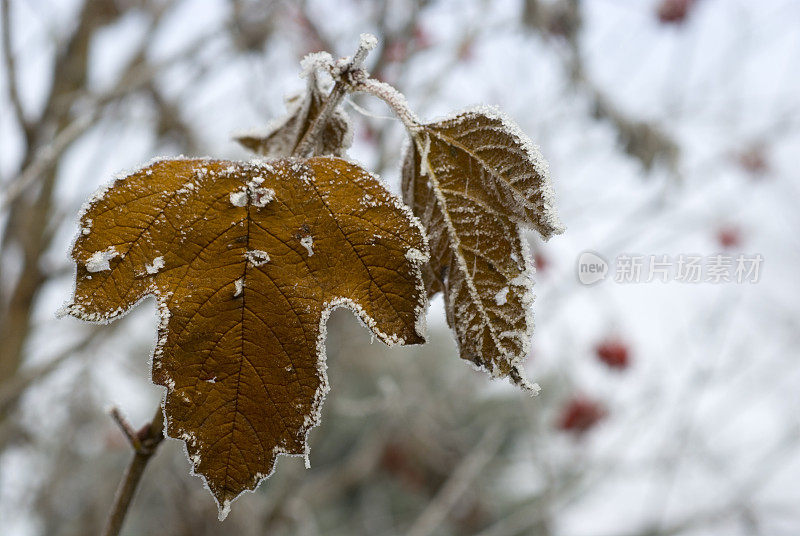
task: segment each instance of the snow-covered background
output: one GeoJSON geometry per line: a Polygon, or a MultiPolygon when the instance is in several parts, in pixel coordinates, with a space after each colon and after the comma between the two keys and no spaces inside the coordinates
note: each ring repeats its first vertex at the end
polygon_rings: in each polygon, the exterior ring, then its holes
{"type": "MultiPolygon", "coordinates": [[[[537,261],[536,330],[527,372],[543,389],[533,400],[505,383],[491,382],[459,361],[446,327],[441,298],[434,299],[428,318],[432,342],[425,347],[386,351],[347,314],[334,314],[328,348],[332,388],[321,426],[312,433],[311,471],[295,460],[281,460],[275,476],[234,505],[230,519],[218,525],[213,502],[173,441],[164,446],[147,474],[126,526],[129,533],[236,534],[516,534],[625,535],[800,534],[800,170],[800,3],[793,0],[624,0],[338,1],[86,0],[3,0],[4,68],[0,77],[0,434],[0,533],[14,535],[99,533],[129,451],[105,410],[115,404],[138,426],[150,418],[162,392],[147,379],[157,320],[152,300],[118,323],[98,330],[72,319],[55,320],[54,311],[70,296],[72,271],[66,255],[77,229],[75,215],[87,196],[117,173],[160,155],[185,154],[248,158],[230,134],[264,124],[283,112],[283,95],[302,89],[298,61],[307,53],[328,48],[334,55],[351,55],[362,32],[374,32],[382,43],[366,62],[376,76],[397,86],[424,120],[477,104],[496,104],[517,121],[549,161],[565,233],[544,243],[529,235],[537,261]],[[617,256],[710,255],[762,256],[758,282],[615,282],[617,256]],[[592,287],[579,283],[576,260],[586,250],[610,261],[610,276],[592,287]],[[611,368],[598,357],[598,344],[626,357],[625,366],[611,368]],[[483,455],[488,460],[465,478],[462,461],[483,455]],[[439,501],[448,488],[465,484],[452,504],[439,501]]],[[[352,158],[378,173],[397,192],[404,131],[381,103],[360,95],[345,104],[357,122],[352,158]]]]}

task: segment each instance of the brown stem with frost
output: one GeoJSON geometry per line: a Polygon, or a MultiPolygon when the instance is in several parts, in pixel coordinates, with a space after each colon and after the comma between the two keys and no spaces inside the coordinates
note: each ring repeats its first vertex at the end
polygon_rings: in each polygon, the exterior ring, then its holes
{"type": "Polygon", "coordinates": [[[390,108],[412,136],[420,129],[420,122],[416,115],[410,108],[403,94],[389,84],[372,78],[365,78],[352,84],[351,91],[367,93],[384,101],[390,108]]]}
{"type": "Polygon", "coordinates": [[[336,77],[336,81],[332,90],[325,102],[322,109],[310,127],[305,133],[295,149],[292,156],[302,157],[307,156],[328,120],[347,93],[349,84],[346,80],[349,74],[360,69],[369,52],[375,45],[375,37],[367,34],[362,34],[359,46],[352,58],[341,70],[336,77]]]}
{"type": "Polygon", "coordinates": [[[361,92],[369,94],[383,100],[391,109],[406,128],[411,136],[415,137],[420,128],[420,121],[410,108],[404,96],[395,88],[391,85],[372,78],[361,66],[368,53],[375,45],[374,36],[363,34],[356,54],[345,66],[341,67],[334,65],[327,66],[336,81],[320,112],[310,127],[305,133],[293,152],[292,156],[299,157],[308,156],[315,141],[329,119],[348,92],[361,92]]]}
{"type": "Polygon", "coordinates": [[[139,431],[135,432],[116,407],[112,409],[111,415],[120,427],[134,450],[134,455],[126,469],[116,493],[112,507],[102,534],[104,536],[118,536],[147,464],[155,453],[158,447],[164,438],[163,432],[164,418],[160,403],[152,420],[139,431]]]}

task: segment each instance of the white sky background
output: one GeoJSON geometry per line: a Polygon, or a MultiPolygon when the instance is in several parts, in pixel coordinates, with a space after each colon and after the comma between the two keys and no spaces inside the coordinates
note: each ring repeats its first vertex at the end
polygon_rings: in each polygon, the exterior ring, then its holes
{"type": "MultiPolygon", "coordinates": [[[[588,98],[566,84],[562,46],[525,33],[519,24],[520,2],[438,2],[421,12],[421,21],[433,44],[409,63],[402,89],[423,119],[431,119],[476,103],[497,104],[520,123],[550,162],[560,213],[568,231],[540,248],[551,264],[537,279],[535,354],[527,370],[547,390],[549,381],[567,384],[608,404],[611,417],[577,446],[563,437],[553,437],[549,453],[567,463],[584,463],[594,470],[613,459],[617,469],[564,509],[555,533],[590,536],[617,533],[651,523],[671,523],[739,502],[759,512],[764,535],[800,534],[800,351],[800,282],[800,170],[800,1],[701,0],[684,26],[659,25],[653,2],[633,0],[586,0],[582,44],[589,76],[623,112],[658,123],[679,140],[682,182],[659,167],[648,173],[616,146],[615,133],[608,122],[592,120],[588,98]],[[618,284],[610,280],[593,287],[580,286],[574,274],[578,254],[591,248],[612,261],[619,253],[710,255],[719,251],[715,233],[724,225],[739,226],[744,241],[733,252],[760,253],[764,259],[759,284],[618,284]],[[635,362],[630,370],[615,374],[598,365],[591,352],[595,343],[610,332],[630,341],[635,362]],[[734,155],[758,142],[764,144],[770,171],[755,179],[739,166],[734,155]],[[453,55],[466,28],[478,32],[472,60],[454,63],[453,55]],[[779,447],[793,433],[790,449],[779,447]]],[[[283,30],[264,54],[231,59],[229,44],[215,37],[199,48],[192,68],[205,67],[200,83],[185,87],[186,63],[158,81],[182,101],[184,113],[214,157],[247,158],[230,138],[231,132],[261,125],[282,111],[282,95],[302,87],[297,64],[298,38],[283,30]]],[[[70,152],[60,185],[64,211],[75,214],[85,198],[114,174],[171,151],[153,144],[152,118],[130,109],[86,135],[70,152]]],[[[15,53],[19,55],[23,103],[30,114],[38,110],[48,81],[42,77],[53,54],[44,36],[63,33],[74,12],[73,2],[15,2],[15,53]]],[[[148,418],[159,391],[145,382],[146,369],[121,370],[109,344],[97,359],[91,384],[138,422],[148,418]]],[[[186,1],[150,44],[152,56],[165,59],[201,34],[213,32],[228,14],[224,2],[186,1]]],[[[36,314],[42,327],[30,350],[32,363],[46,360],[83,328],[75,319],[53,320],[53,312],[70,294],[69,276],[47,288],[36,314]]],[[[98,92],[108,88],[131,46],[141,40],[144,21],[132,16],[110,28],[96,48],[91,79],[98,92]]],[[[309,11],[337,46],[334,54],[351,54],[361,32],[375,30],[360,23],[363,4],[315,1],[309,11]]],[[[18,164],[22,145],[9,115],[5,80],[0,80],[0,172],[5,182],[18,164]]],[[[122,340],[142,346],[142,365],[155,335],[154,305],[149,301],[120,328],[122,340]]],[[[41,401],[31,396],[26,410],[45,427],[60,418],[47,402],[59,398],[56,380],[41,401]]],[[[19,485],[10,467],[23,458],[0,458],[0,499],[5,503],[19,485]]],[[[62,229],[47,262],[65,266],[75,224],[62,229]]],[[[369,167],[375,160],[374,149],[357,134],[352,156],[369,167]]],[[[0,505],[0,517],[13,516],[20,535],[32,529],[25,519],[0,505]]],[[[433,304],[429,322],[434,327],[444,322],[440,300],[433,304]]],[[[742,524],[731,521],[721,532],[742,534],[742,524]]],[[[396,192],[398,171],[384,177],[396,192]]],[[[719,525],[692,534],[721,534],[719,525]]],[[[381,116],[389,113],[378,104],[369,107],[381,116]]],[[[396,128],[399,163],[402,130],[396,128]]]]}

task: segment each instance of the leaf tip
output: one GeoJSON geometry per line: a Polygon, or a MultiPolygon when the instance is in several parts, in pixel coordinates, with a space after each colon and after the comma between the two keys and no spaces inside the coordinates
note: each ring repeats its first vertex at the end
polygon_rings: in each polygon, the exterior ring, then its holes
{"type": "Polygon", "coordinates": [[[55,318],[61,319],[72,314],[72,309],[75,305],[72,303],[66,303],[58,308],[55,312],[55,318]]]}
{"type": "Polygon", "coordinates": [[[536,396],[540,393],[541,389],[538,383],[532,382],[526,378],[523,372],[517,364],[511,370],[509,373],[509,377],[514,385],[518,386],[532,397],[536,396]]]}
{"type": "Polygon", "coordinates": [[[566,226],[562,222],[555,211],[551,211],[546,216],[546,226],[538,230],[543,240],[547,241],[554,236],[563,234],[566,230],[566,226]]]}
{"type": "Polygon", "coordinates": [[[218,503],[218,519],[220,522],[224,521],[230,512],[231,506],[231,499],[225,499],[218,503]]]}
{"type": "Polygon", "coordinates": [[[403,345],[413,345],[426,344],[427,340],[424,333],[420,333],[418,331],[408,339],[403,342],[403,345]]]}

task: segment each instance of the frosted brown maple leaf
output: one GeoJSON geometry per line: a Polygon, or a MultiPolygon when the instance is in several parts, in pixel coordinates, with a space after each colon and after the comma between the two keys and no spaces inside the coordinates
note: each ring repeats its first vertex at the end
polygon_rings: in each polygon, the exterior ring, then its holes
{"type": "Polygon", "coordinates": [[[64,311],[83,320],[104,321],[116,319],[149,294],[157,297],[161,318],[152,369],[153,382],[166,387],[165,412],[168,436],[184,440],[195,472],[203,476],[219,504],[221,518],[227,513],[231,501],[245,490],[251,490],[273,470],[277,454],[307,455],[307,432],[318,423],[321,404],[328,389],[324,351],[325,324],[332,307],[350,306],[379,339],[390,345],[424,342],[425,293],[419,266],[428,259],[424,234],[410,211],[365,170],[335,157],[243,163],[217,160],[182,159],[158,161],[120,180],[93,198],[81,216],[82,229],[71,253],[77,265],[77,283],[73,301],[64,311]]]}
{"type": "Polygon", "coordinates": [[[535,147],[513,122],[492,108],[466,111],[443,121],[418,126],[403,166],[403,196],[428,232],[432,257],[423,270],[429,297],[443,291],[448,323],[455,332],[461,357],[497,376],[509,376],[515,384],[532,391],[539,389],[525,378],[521,363],[528,353],[533,326],[531,307],[534,270],[526,240],[521,234],[521,226],[536,229],[544,239],[564,230],[555,213],[547,165],[535,147]]]}

